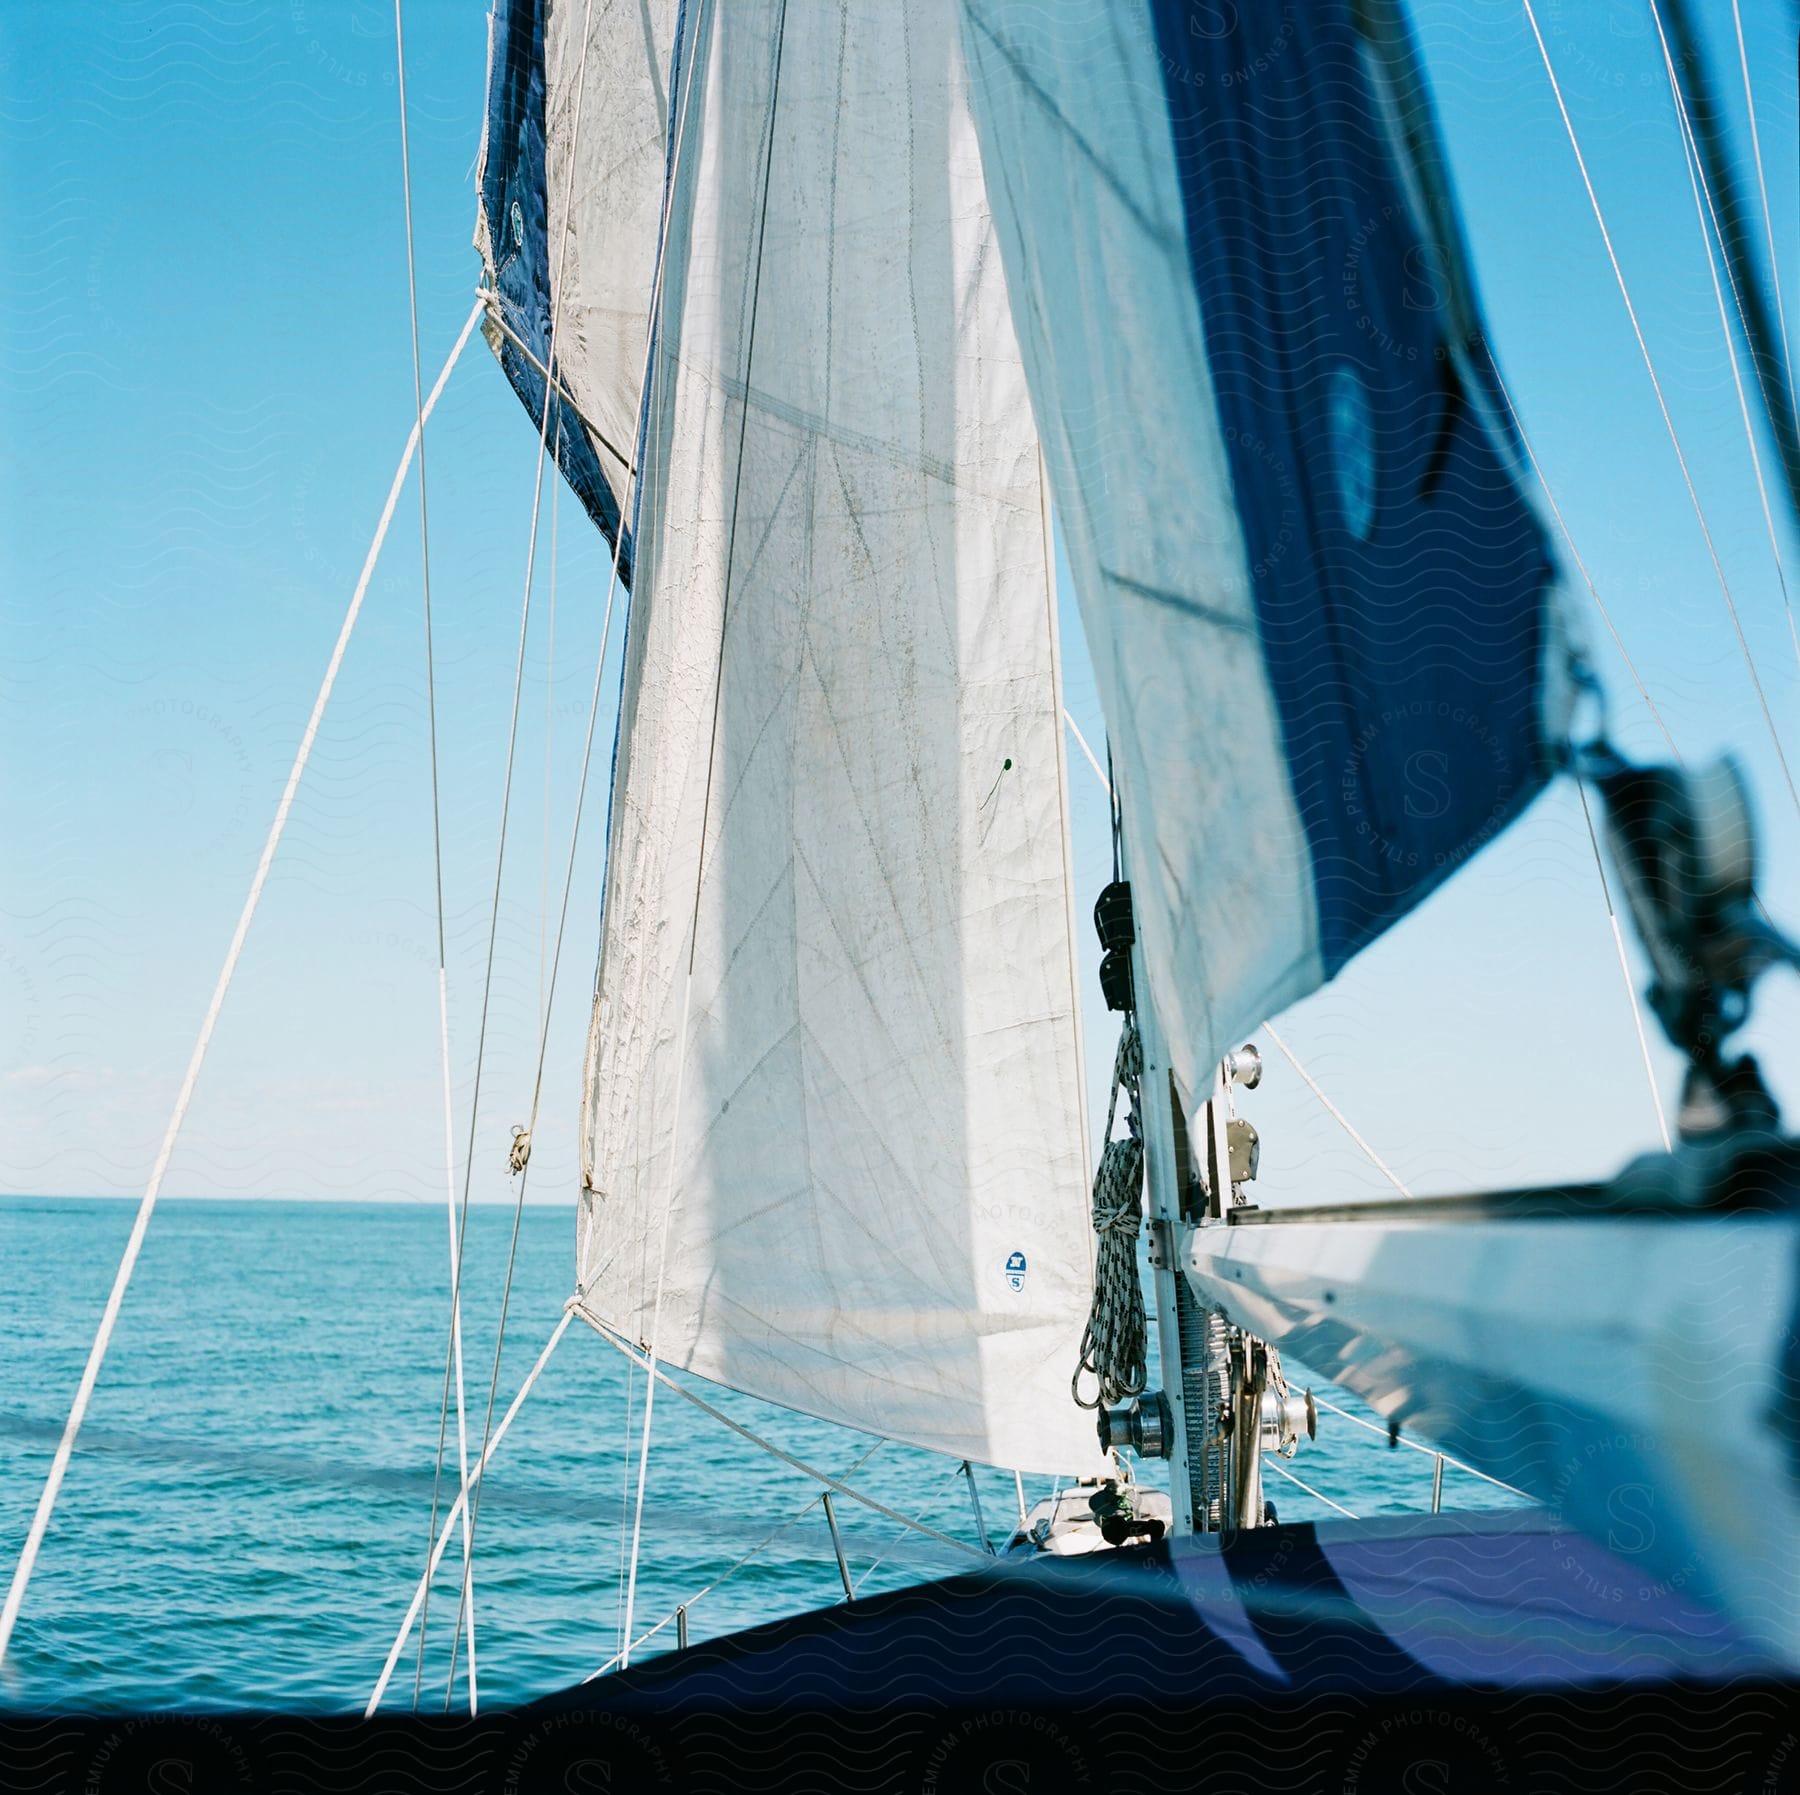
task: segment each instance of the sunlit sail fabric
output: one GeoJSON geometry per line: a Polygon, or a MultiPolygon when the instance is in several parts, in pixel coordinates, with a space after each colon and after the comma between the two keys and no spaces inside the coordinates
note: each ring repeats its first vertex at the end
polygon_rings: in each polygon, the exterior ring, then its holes
{"type": "Polygon", "coordinates": [[[1566,709],[1564,628],[1551,553],[1524,486],[1467,285],[1427,108],[1396,13],[1387,0],[1244,0],[1228,8],[1192,0],[961,0],[975,113],[1017,321],[1123,793],[1129,869],[1156,1008],[1185,1091],[1204,1098],[1219,1054],[1239,1032],[1317,987],[1517,815],[1548,776],[1566,709]]]}
{"type": "Polygon", "coordinates": [[[1094,1469],[1093,1425],[1068,1394],[1091,1284],[1053,598],[1037,443],[972,126],[953,0],[785,8],[776,0],[689,9],[691,108],[682,124],[649,406],[599,982],[588,1073],[578,1270],[581,1301],[596,1318],[676,1364],[746,1392],[931,1449],[1033,1471],[1094,1469]]]}
{"type": "MultiPolygon", "coordinates": [[[[544,378],[554,337],[559,393],[545,432],[567,478],[611,543],[615,541],[628,464],[639,423],[646,336],[663,199],[671,105],[667,84],[680,12],[678,0],[506,0],[493,13],[487,110],[477,182],[480,197],[476,241],[499,316],[487,326],[488,338],[533,421],[543,428],[544,378]],[[582,229],[564,230],[566,212],[582,221],[582,229]]],[[[620,558],[627,582],[632,574],[628,543],[620,558]]]]}

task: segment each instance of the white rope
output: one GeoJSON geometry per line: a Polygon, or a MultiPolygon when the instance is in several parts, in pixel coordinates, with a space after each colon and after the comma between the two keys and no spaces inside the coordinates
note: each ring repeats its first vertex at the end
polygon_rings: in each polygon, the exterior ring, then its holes
{"type": "Polygon", "coordinates": [[[1064,721],[1082,751],[1108,798],[1113,797],[1112,785],[1084,734],[1069,711],[1065,708],[1062,713],[1064,721]]]}
{"type": "Polygon", "coordinates": [[[1666,1152],[1672,1151],[1672,1141],[1664,1104],[1656,1078],[1636,985],[1631,973],[1619,921],[1608,894],[1607,901],[1608,915],[1623,979],[1627,990],[1642,1062],[1656,1115],[1660,1135],[1666,1152]]]}
{"type": "MultiPolygon", "coordinates": [[[[616,1668],[625,1668],[630,1655],[674,1622],[681,1611],[689,1610],[751,1562],[779,1538],[789,1532],[824,1500],[825,1491],[820,1490],[786,1520],[773,1529],[722,1572],[631,1642],[628,1650],[624,1648],[583,1679],[583,1684],[593,1682],[616,1668]]],[[[853,1476],[886,1441],[877,1440],[841,1474],[845,1478],[853,1476]]]]}
{"type": "Polygon", "coordinates": [[[1262,1028],[1319,1101],[1356,1145],[1403,1197],[1411,1197],[1410,1190],[1360,1134],[1320,1087],[1287,1045],[1271,1022],[1265,1020],[1262,1028]]]}
{"type": "MultiPolygon", "coordinates": [[[[524,574],[521,619],[510,713],[507,754],[498,835],[472,1093],[468,1151],[465,1167],[459,1230],[464,1243],[471,1197],[476,1137],[517,744],[550,419],[556,399],[554,383],[546,377],[524,574]]],[[[552,293],[546,357],[549,370],[556,367],[564,278],[573,212],[574,178],[585,97],[585,71],[589,45],[592,0],[585,0],[563,215],[552,293]]],[[[484,1450],[493,1415],[505,1341],[505,1329],[522,1215],[524,1180],[519,1178],[484,1425],[484,1450]]],[[[461,1620],[471,1598],[468,1575],[459,1584],[457,1631],[453,1631],[446,1710],[453,1687],[461,1620]]],[[[479,1464],[467,1507],[471,1536],[480,1518],[479,1464]]],[[[425,1623],[421,1620],[419,1658],[422,1667],[425,1645],[425,1623]]],[[[561,416],[558,412],[558,443],[561,439],[561,416]]]]}
{"type": "Polygon", "coordinates": [[[640,1352],[576,1300],[572,1310],[594,1330],[597,1335],[640,1369],[648,1372],[651,1382],[662,1384],[733,1433],[784,1464],[879,1515],[965,1555],[988,1563],[990,1555],[913,1517],[908,1516],[786,1451],[731,1417],[669,1374],[661,1364],[653,1363],[646,1352],[640,1352]]]}
{"type": "MultiPolygon", "coordinates": [[[[436,1572],[467,1501],[467,1490],[462,1490],[457,1497],[435,1541],[425,1571],[421,1577],[364,1712],[365,1717],[374,1715],[389,1685],[408,1635],[425,1602],[430,1580],[436,1572]]],[[[573,1319],[572,1311],[565,1309],[548,1341],[488,1441],[474,1470],[478,1479],[497,1452],[502,1440],[573,1319]]]]}
{"type": "MultiPolygon", "coordinates": [[[[395,0],[396,59],[412,368],[418,431],[419,495],[436,931],[438,956],[437,984],[450,1276],[453,1299],[451,1327],[458,1456],[461,1480],[466,1483],[468,1472],[466,1410],[455,1193],[454,1119],[447,998],[447,966],[430,561],[426,463],[413,222],[411,204],[409,144],[402,10],[402,0],[395,0]]],[[[471,1599],[467,1613],[469,1712],[476,1713],[478,1697],[474,1605],[471,1599]]],[[[463,1522],[464,1574],[472,1576],[472,1543],[466,1513],[463,1522]]],[[[435,1476],[431,1527],[435,1533],[438,1490],[435,1476]]]]}
{"type": "MultiPolygon", "coordinates": [[[[208,1049],[345,654],[421,434],[420,421],[414,422],[287,780],[180,1089],[55,1454],[0,1612],[0,1663],[3,1659],[73,1450],[208,1049]]],[[[473,308],[422,410],[422,418],[430,415],[479,317],[480,307],[473,308]]]]}
{"type": "Polygon", "coordinates": [[[1658,376],[1557,77],[1530,0],[1520,0],[1542,60],[1623,301],[1711,561],[1751,681],[1797,814],[1800,814],[1800,788],[1796,788],[1731,592],[1658,376]]]}
{"type": "Polygon", "coordinates": [[[1273,1455],[1265,1453],[1262,1461],[1265,1467],[1273,1470],[1306,1493],[1343,1516],[1354,1520],[1360,1518],[1349,1509],[1305,1482],[1289,1470],[1273,1455]]]}
{"type": "Polygon", "coordinates": [[[1431,1457],[1443,1459],[1446,1464],[1496,1486],[1527,1501],[1534,1500],[1528,1493],[1445,1453],[1400,1434],[1390,1434],[1387,1429],[1359,1416],[1315,1393],[1313,1400],[1318,1407],[1326,1409],[1386,1440],[1431,1457]]]}
{"type": "MultiPolygon", "coordinates": [[[[1664,30],[1659,7],[1651,0],[1651,15],[1656,26],[1676,114],[1708,270],[1761,505],[1796,660],[1800,664],[1800,642],[1759,449],[1712,246],[1715,237],[1747,343],[1753,341],[1738,281],[1725,246],[1724,234],[1700,158],[1699,147],[1664,30]]],[[[1767,401],[1766,386],[1759,375],[1759,384],[1767,401]]]]}

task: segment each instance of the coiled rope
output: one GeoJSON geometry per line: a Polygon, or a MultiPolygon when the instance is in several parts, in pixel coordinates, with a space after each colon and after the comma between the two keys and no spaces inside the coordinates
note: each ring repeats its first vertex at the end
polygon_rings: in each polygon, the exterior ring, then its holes
{"type": "Polygon", "coordinates": [[[1139,1110],[1143,1055],[1136,1019],[1127,1015],[1115,1059],[1104,1146],[1094,1181],[1092,1215],[1098,1241],[1094,1278],[1094,1297],[1071,1390],[1076,1404],[1090,1409],[1143,1393],[1148,1378],[1146,1317],[1136,1251],[1142,1215],[1144,1150],[1139,1110]],[[1128,1097],[1127,1134],[1112,1139],[1120,1091],[1128,1097]],[[1084,1372],[1096,1380],[1093,1396],[1084,1398],[1080,1385],[1084,1372]]]}

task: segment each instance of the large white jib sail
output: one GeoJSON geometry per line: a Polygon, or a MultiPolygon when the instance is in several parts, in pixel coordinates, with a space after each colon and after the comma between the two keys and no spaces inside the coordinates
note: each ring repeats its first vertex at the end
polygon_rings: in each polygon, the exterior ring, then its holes
{"type": "MultiPolygon", "coordinates": [[[[1091,1423],[1068,1392],[1092,1283],[1048,502],[968,100],[953,0],[818,8],[745,0],[682,14],[670,85],[667,242],[633,528],[636,561],[615,779],[604,931],[584,1112],[578,1291],[591,1316],[678,1366],[808,1412],[959,1456],[1030,1470],[1082,1470],[1099,1461],[1091,1423]]],[[[503,11],[496,29],[496,91],[514,55],[562,42],[543,116],[573,119],[567,4],[503,11]]],[[[484,206],[511,210],[496,144],[525,142],[524,175],[557,191],[571,153],[553,128],[532,171],[530,121],[496,121],[491,105],[484,206]]],[[[611,207],[570,209],[581,269],[603,265],[611,207]]],[[[635,10],[594,7],[590,30],[642,34],[635,10]]],[[[569,370],[571,390],[597,391],[618,374],[569,370]]],[[[555,284],[555,237],[535,253],[555,284]]]]}

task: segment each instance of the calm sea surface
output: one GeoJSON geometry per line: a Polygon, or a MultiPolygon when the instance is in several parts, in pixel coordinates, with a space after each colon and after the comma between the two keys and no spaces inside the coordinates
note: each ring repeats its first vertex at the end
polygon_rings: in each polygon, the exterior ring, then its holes
{"type": "MultiPolygon", "coordinates": [[[[369,1694],[425,1562],[449,1304],[445,1214],[424,1206],[166,1200],[159,1206],[0,1681],[0,1705],[85,1708],[264,1705],[359,1709],[369,1694]]],[[[477,1668],[484,1703],[518,1700],[581,1680],[619,1649],[622,1569],[631,1515],[623,1502],[644,1392],[619,1355],[578,1323],[571,1328],[494,1459],[477,1517],[475,1584],[477,1668]]],[[[0,1578],[10,1574],[133,1216],[127,1202],[0,1198],[0,1578]]],[[[801,1512],[817,1488],[664,1390],[657,1402],[634,1633],[665,1617],[801,1512]]],[[[822,1514],[815,1506],[691,1608],[696,1640],[837,1599],[842,1591],[822,1514]]],[[[1431,1463],[1329,1415],[1293,1469],[1358,1515],[1428,1506],[1431,1463]]],[[[573,1209],[533,1208],[525,1212],[495,1420],[554,1328],[573,1276],[573,1209]]],[[[472,1457],[489,1383],[511,1212],[474,1209],[464,1290],[472,1457]]],[[[854,1480],[895,1507],[973,1541],[967,1485],[941,1459],[883,1445],[854,1480]]],[[[840,1506],[853,1572],[870,1592],[957,1569],[957,1556],[846,1502],[840,1506]]],[[[875,1443],[839,1428],[697,1385],[737,1418],[805,1460],[840,1475],[875,1443]]],[[[421,1701],[442,1707],[461,1567],[456,1547],[432,1587],[421,1701]]],[[[988,1525],[997,1535],[1017,1512],[1011,1476],[987,1472],[981,1485],[988,1525]]],[[[1452,1470],[1445,1506],[1492,1507],[1508,1498],[1452,1470]]],[[[1269,1491],[1289,1519],[1327,1512],[1275,1477],[1269,1491]]],[[[411,1705],[417,1664],[415,1633],[388,1701],[411,1705]]],[[[672,1625],[644,1650],[673,1647],[672,1625]]]]}

